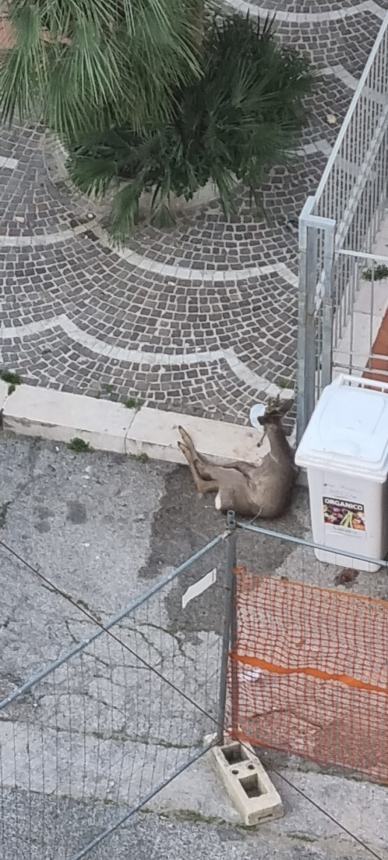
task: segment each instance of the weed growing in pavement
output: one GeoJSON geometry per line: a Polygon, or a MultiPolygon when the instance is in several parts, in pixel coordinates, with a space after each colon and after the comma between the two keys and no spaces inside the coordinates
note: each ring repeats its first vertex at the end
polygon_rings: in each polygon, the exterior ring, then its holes
{"type": "Polygon", "coordinates": [[[15,390],[17,385],[22,384],[22,380],[21,376],[17,372],[9,371],[4,369],[0,371],[0,376],[1,380],[8,384],[8,395],[11,395],[15,390]]]}
{"type": "Polygon", "coordinates": [[[136,410],[140,409],[141,405],[141,401],[134,397],[127,398],[124,402],[125,407],[129,409],[136,409],[136,410]]]}
{"type": "Polygon", "coordinates": [[[363,271],[363,275],[362,276],[364,280],[371,281],[377,281],[382,280],[388,277],[388,267],[384,264],[377,265],[379,266],[369,268],[363,271]]]}
{"type": "Polygon", "coordinates": [[[92,452],[94,449],[89,445],[91,444],[79,437],[73,437],[68,444],[68,448],[74,452],[79,453],[88,452],[92,452]]]}

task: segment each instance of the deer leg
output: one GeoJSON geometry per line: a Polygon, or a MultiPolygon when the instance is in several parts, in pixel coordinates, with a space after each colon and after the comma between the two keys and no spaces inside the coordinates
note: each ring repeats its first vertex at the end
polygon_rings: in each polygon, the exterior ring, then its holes
{"type": "Polygon", "coordinates": [[[179,447],[187,461],[197,490],[201,494],[205,494],[211,492],[218,492],[218,482],[214,480],[205,478],[200,475],[196,467],[192,454],[191,448],[190,448],[181,442],[177,442],[179,447]]]}
{"type": "Polygon", "coordinates": [[[252,471],[258,467],[245,461],[234,461],[230,463],[224,464],[216,459],[210,460],[204,455],[197,452],[190,436],[180,425],[178,429],[184,443],[189,449],[194,460],[200,461],[200,462],[209,467],[209,470],[214,468],[214,467],[222,469],[235,469],[242,473],[245,477],[250,478],[252,475],[252,471]]]}
{"type": "Polygon", "coordinates": [[[257,466],[249,463],[245,461],[234,461],[225,464],[220,468],[230,469],[234,469],[240,472],[246,478],[250,479],[254,470],[256,470],[257,466]]]}
{"type": "Polygon", "coordinates": [[[215,459],[214,461],[210,460],[204,456],[196,453],[196,457],[205,469],[201,469],[203,475],[205,470],[214,474],[214,470],[222,470],[223,474],[225,470],[233,470],[238,472],[249,480],[258,467],[245,461],[233,461],[229,463],[221,463],[215,459]]]}
{"type": "MultiPolygon", "coordinates": [[[[188,432],[181,426],[178,426],[178,430],[184,444],[190,451],[193,458],[197,453],[191,438],[188,432]]],[[[178,444],[181,449],[181,444],[178,442],[178,444]]]]}
{"type": "Polygon", "coordinates": [[[250,481],[239,469],[227,468],[216,466],[205,466],[203,462],[195,460],[195,468],[201,478],[211,477],[209,484],[214,482],[218,489],[215,501],[215,506],[217,510],[233,510],[242,515],[252,516],[257,514],[257,506],[252,498],[250,487],[250,481]]]}
{"type": "Polygon", "coordinates": [[[200,477],[209,480],[215,480],[219,486],[222,482],[225,486],[233,480],[237,478],[238,482],[243,482],[245,485],[244,475],[241,471],[231,466],[221,466],[213,464],[209,461],[205,462],[197,457],[194,461],[195,467],[198,472],[200,477]]]}
{"type": "Polygon", "coordinates": [[[215,506],[217,510],[234,510],[243,515],[257,515],[258,511],[257,505],[251,499],[249,489],[249,480],[239,469],[227,468],[203,462],[198,456],[193,446],[178,442],[179,447],[188,462],[197,491],[201,494],[216,492],[215,506]]]}

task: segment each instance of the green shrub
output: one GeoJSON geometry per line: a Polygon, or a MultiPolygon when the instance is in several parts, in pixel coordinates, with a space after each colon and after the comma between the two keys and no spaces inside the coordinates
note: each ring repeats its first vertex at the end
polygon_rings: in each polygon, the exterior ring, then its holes
{"type": "Polygon", "coordinates": [[[271,167],[287,160],[295,147],[298,133],[305,122],[304,98],[312,87],[312,74],[306,57],[282,46],[274,37],[273,19],[262,24],[236,14],[222,20],[214,19],[205,31],[202,47],[202,76],[190,84],[175,89],[170,120],[139,134],[129,125],[111,127],[78,140],[71,148],[69,167],[73,180],[84,192],[104,195],[110,186],[120,183],[113,201],[111,224],[112,234],[122,240],[139,220],[139,198],[144,191],[153,191],[152,221],[159,225],[171,223],[172,217],[169,206],[172,195],[188,200],[210,180],[216,185],[225,214],[229,218],[236,210],[236,186],[241,181],[249,188],[254,202],[260,207],[259,190],[271,167]]]}

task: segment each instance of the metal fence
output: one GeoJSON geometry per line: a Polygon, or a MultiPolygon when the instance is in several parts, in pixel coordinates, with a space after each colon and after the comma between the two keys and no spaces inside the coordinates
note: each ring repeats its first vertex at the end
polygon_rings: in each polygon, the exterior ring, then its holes
{"type": "MultiPolygon", "coordinates": [[[[164,787],[223,738],[224,730],[241,741],[346,769],[388,783],[388,605],[386,579],[387,562],[382,561],[384,577],[346,569],[316,560],[317,544],[235,520],[229,516],[228,528],[106,625],[97,625],[88,637],[0,702],[0,851],[2,860],[79,860],[85,856],[99,860],[133,851],[133,834],[126,824],[164,787]],[[239,561],[255,558],[253,572],[236,564],[236,542],[239,561]],[[268,566],[268,548],[277,561],[272,571],[268,566]]],[[[357,565],[363,534],[353,531],[354,550],[340,553],[357,565]]]]}
{"type": "MultiPolygon", "coordinates": [[[[369,254],[384,217],[387,198],[388,116],[388,14],[384,20],[315,195],[308,199],[300,217],[300,284],[299,307],[298,382],[298,438],[302,434],[323,387],[331,381],[333,351],[338,346],[339,332],[345,321],[350,324],[358,288],[354,289],[354,280],[359,273],[344,251],[369,254]]],[[[375,269],[380,262],[375,257],[375,269]]]]}
{"type": "Polygon", "coordinates": [[[315,555],[318,546],[306,540],[238,522],[238,529],[255,537],[256,559],[253,570],[239,565],[236,570],[233,635],[230,672],[230,694],[228,702],[228,722],[235,738],[243,742],[316,761],[324,765],[348,770],[376,781],[388,783],[388,595],[386,581],[388,562],[382,561],[382,576],[356,572],[357,561],[365,558],[360,551],[365,533],[348,530],[348,545],[354,544],[354,548],[346,553],[353,568],[344,568],[319,561],[315,555]],[[270,541],[275,552],[283,549],[284,560],[274,575],[269,573],[260,550],[270,541]]]}
{"type": "Polygon", "coordinates": [[[333,318],[332,358],[331,363],[333,377],[340,372],[353,373],[388,383],[388,257],[343,250],[338,253],[338,264],[339,274],[334,283],[334,300],[337,310],[333,318]]]}
{"type": "Polygon", "coordinates": [[[2,860],[79,860],[84,857],[105,858],[113,849],[116,831],[163,786],[202,755],[214,741],[204,741],[207,735],[220,737],[225,704],[230,614],[231,574],[233,567],[233,537],[226,533],[215,538],[151,590],[102,627],[96,627],[89,637],[0,702],[0,853],[2,860]]]}

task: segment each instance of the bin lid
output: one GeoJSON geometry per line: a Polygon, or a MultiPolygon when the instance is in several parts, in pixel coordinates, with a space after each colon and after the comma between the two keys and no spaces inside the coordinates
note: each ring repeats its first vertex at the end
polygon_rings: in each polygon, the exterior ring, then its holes
{"type": "Polygon", "coordinates": [[[385,480],[388,469],[388,386],[365,379],[354,377],[341,376],[334,382],[326,387],[316,407],[296,453],[296,464],[303,466],[318,466],[353,474],[370,474],[371,478],[380,481],[385,480]]]}

